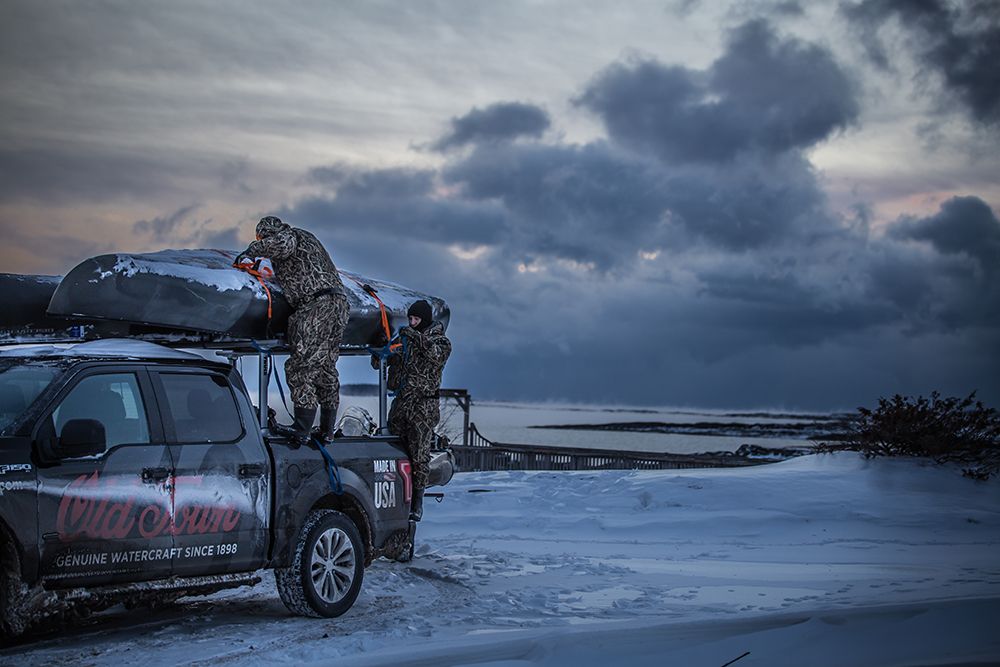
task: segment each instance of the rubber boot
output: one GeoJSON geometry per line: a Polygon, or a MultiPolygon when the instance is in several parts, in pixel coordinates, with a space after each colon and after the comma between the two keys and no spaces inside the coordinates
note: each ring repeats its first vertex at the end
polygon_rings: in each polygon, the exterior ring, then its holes
{"type": "Polygon", "coordinates": [[[424,489],[414,489],[409,518],[413,521],[420,521],[422,517],[422,509],[424,493],[424,489]]]}
{"type": "Polygon", "coordinates": [[[312,424],[316,417],[317,407],[310,408],[294,406],[294,420],[293,427],[297,436],[304,440],[308,440],[311,435],[312,424]]]}
{"type": "Polygon", "coordinates": [[[320,418],[317,436],[325,442],[329,442],[333,440],[335,431],[336,412],[330,408],[322,407],[320,411],[320,418]]]}

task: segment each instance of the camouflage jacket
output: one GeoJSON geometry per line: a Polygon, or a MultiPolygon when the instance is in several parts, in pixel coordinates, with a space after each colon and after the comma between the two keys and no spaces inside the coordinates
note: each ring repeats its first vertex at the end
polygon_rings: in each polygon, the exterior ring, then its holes
{"type": "Polygon", "coordinates": [[[442,381],[442,372],[451,352],[451,343],[445,334],[443,325],[435,321],[422,333],[411,327],[404,327],[399,334],[403,340],[403,352],[393,354],[388,361],[388,385],[391,390],[396,391],[402,399],[436,398],[442,381]]]}
{"type": "Polygon", "coordinates": [[[346,292],[336,268],[328,253],[318,239],[310,232],[278,222],[255,242],[251,242],[243,254],[252,257],[265,257],[270,259],[277,280],[284,295],[293,309],[297,309],[312,300],[317,292],[330,289],[346,297],[346,292]]]}

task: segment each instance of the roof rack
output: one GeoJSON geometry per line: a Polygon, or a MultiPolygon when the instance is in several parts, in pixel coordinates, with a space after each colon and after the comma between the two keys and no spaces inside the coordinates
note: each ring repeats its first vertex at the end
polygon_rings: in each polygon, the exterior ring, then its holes
{"type": "MultiPolygon", "coordinates": [[[[75,325],[62,330],[35,330],[31,329],[13,330],[0,330],[0,348],[12,346],[35,345],[79,344],[105,340],[126,340],[139,341],[176,349],[190,349],[213,350],[240,356],[253,355],[262,347],[276,354],[290,354],[284,337],[260,340],[194,332],[161,330],[156,332],[129,334],[120,327],[101,327],[102,323],[75,325]]],[[[371,354],[368,346],[342,345],[340,351],[341,356],[357,356],[371,354]]]]}
{"type": "MultiPolygon", "coordinates": [[[[242,357],[257,356],[264,370],[273,356],[290,353],[284,337],[292,310],[277,284],[267,287],[232,266],[237,252],[217,249],[189,249],[137,254],[115,253],[87,258],[62,277],[0,273],[0,287],[12,296],[0,315],[0,348],[29,345],[71,345],[113,339],[159,345],[165,348],[213,351],[233,364],[242,357]]],[[[447,325],[451,312],[444,300],[402,286],[340,270],[350,313],[340,351],[341,356],[368,355],[382,331],[406,325],[408,306],[419,299],[430,303],[435,319],[447,325]]],[[[387,433],[387,395],[385,359],[381,359],[379,415],[381,433],[387,433]]],[[[267,428],[267,375],[259,377],[261,427],[267,428]]],[[[115,353],[99,346],[112,358],[115,353]]]]}

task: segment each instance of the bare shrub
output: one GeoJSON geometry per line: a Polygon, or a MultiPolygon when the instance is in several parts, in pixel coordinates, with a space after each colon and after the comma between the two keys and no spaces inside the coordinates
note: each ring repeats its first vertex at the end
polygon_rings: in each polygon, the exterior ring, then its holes
{"type": "Polygon", "coordinates": [[[985,479],[1000,471],[1000,416],[995,409],[987,407],[975,397],[975,392],[964,398],[950,397],[942,398],[938,392],[933,392],[929,398],[895,395],[891,399],[881,398],[876,409],[859,408],[847,438],[841,443],[823,445],[820,451],[851,450],[862,452],[866,457],[885,456],[914,456],[931,458],[938,462],[957,462],[967,465],[963,472],[972,478],[985,479]]]}

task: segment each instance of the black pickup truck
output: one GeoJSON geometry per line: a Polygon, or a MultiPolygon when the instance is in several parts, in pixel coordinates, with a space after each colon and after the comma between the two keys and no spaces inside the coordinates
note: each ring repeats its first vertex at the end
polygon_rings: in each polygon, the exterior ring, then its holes
{"type": "MultiPolygon", "coordinates": [[[[0,627],[7,638],[21,633],[33,620],[112,606],[155,603],[259,582],[258,570],[273,568],[279,596],[293,613],[333,618],[349,610],[359,593],[365,568],[380,556],[402,560],[412,557],[414,525],[409,519],[410,463],[401,445],[391,436],[342,437],[329,444],[330,463],[314,445],[299,445],[264,427],[235,366],[149,343],[100,341],[67,348],[18,348],[0,352],[0,627]]],[[[436,482],[447,483],[450,468],[436,482]]]]}

